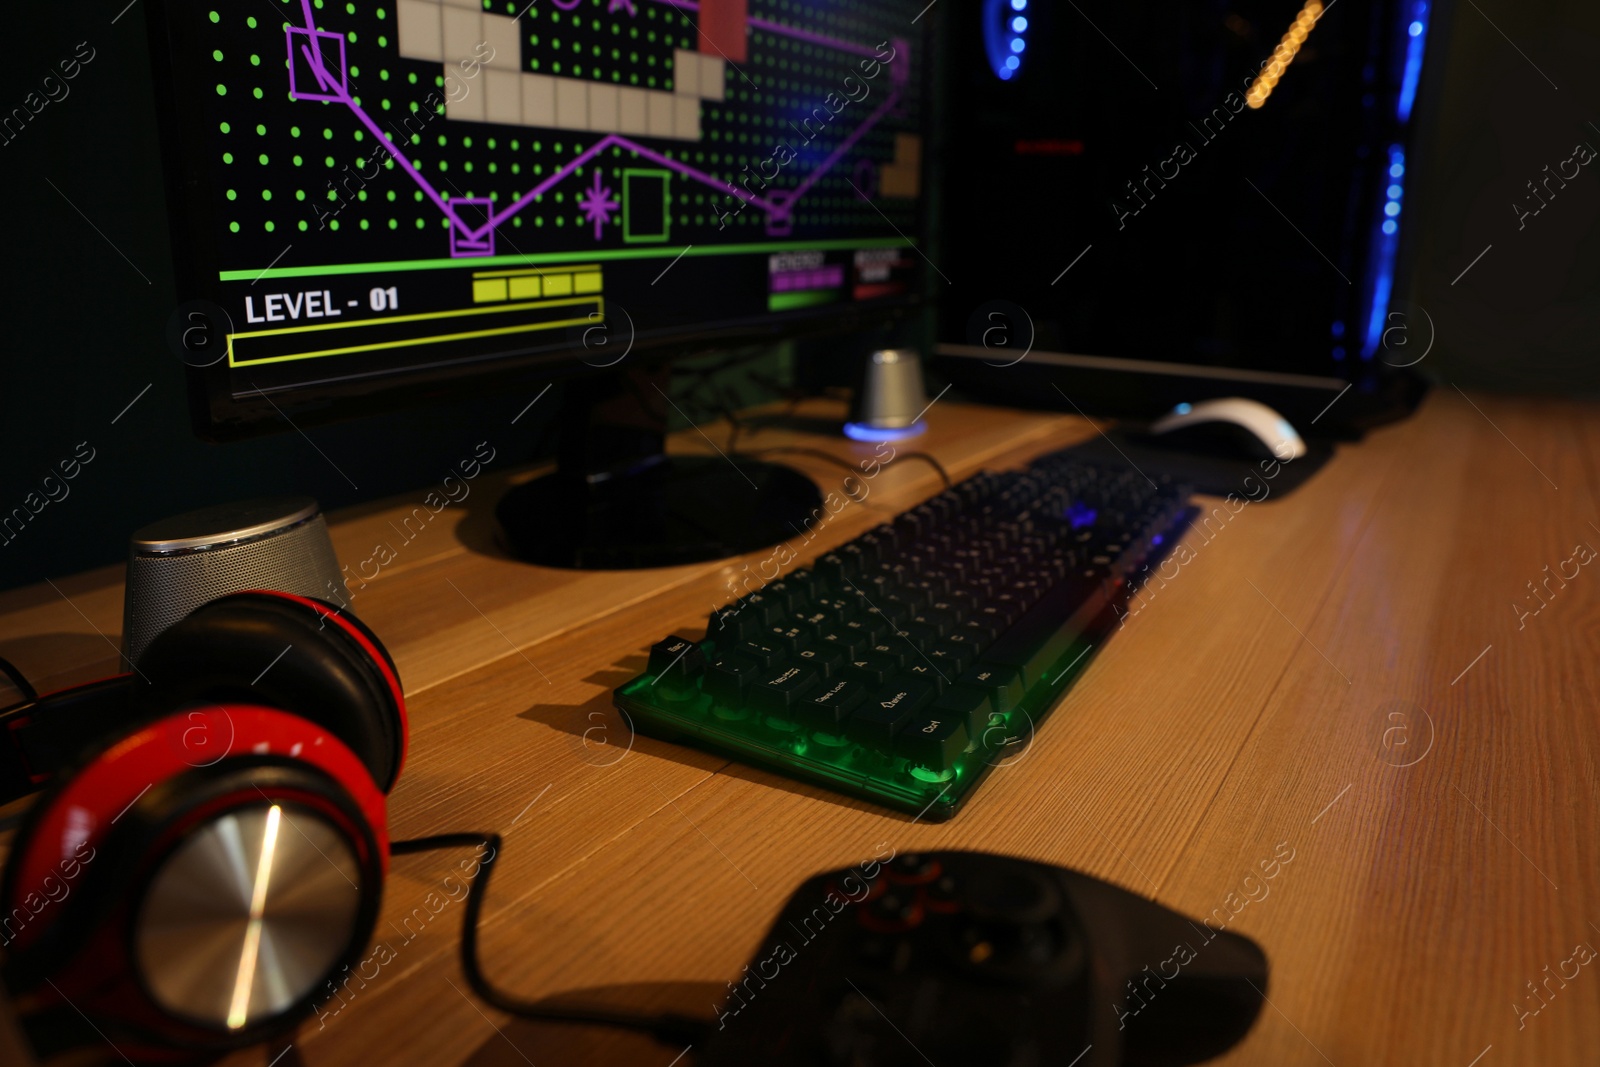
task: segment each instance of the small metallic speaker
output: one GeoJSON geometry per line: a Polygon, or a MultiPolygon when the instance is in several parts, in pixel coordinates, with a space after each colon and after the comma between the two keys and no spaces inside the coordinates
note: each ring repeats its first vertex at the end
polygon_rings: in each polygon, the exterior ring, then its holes
{"type": "Polygon", "coordinates": [[[850,421],[846,426],[846,434],[857,439],[874,440],[912,436],[926,428],[920,417],[928,406],[919,353],[914,349],[888,349],[875,351],[867,361],[860,385],[856,392],[850,421]]]}
{"type": "Polygon", "coordinates": [[[342,579],[325,521],[315,500],[305,497],[278,497],[216,505],[158,521],[133,533],[127,567],[123,633],[124,653],[133,665],[156,636],[200,605],[230,593],[261,589],[343,601],[342,579]]]}

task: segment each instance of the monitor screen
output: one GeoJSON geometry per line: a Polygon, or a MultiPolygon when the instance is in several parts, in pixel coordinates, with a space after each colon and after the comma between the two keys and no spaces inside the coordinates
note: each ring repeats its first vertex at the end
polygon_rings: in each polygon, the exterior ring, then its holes
{"type": "Polygon", "coordinates": [[[152,27],[182,307],[174,325],[193,370],[198,421],[213,434],[243,433],[287,408],[328,410],[509,368],[603,365],[626,346],[750,337],[813,320],[870,317],[920,300],[927,29],[920,2],[841,0],[800,5],[781,0],[356,0],[262,0],[249,4],[162,0],[153,6],[152,27]],[[598,328],[610,347],[586,346],[598,328]]]}
{"type": "Polygon", "coordinates": [[[952,261],[985,264],[979,277],[955,279],[965,291],[945,306],[942,342],[979,353],[1002,322],[1014,349],[1229,369],[1235,381],[1285,374],[1334,379],[1353,377],[1380,359],[1403,269],[1410,135],[1432,17],[1430,0],[1143,0],[1076,7],[1017,0],[958,0],[952,10],[952,109],[982,167],[953,173],[943,192],[952,211],[982,195],[998,213],[991,227],[945,227],[952,261]]]}

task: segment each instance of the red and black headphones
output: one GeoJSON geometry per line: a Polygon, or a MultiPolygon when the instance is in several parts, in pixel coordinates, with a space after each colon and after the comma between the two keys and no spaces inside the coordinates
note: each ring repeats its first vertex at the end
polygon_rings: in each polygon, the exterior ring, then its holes
{"type": "Polygon", "coordinates": [[[308,1016],[341,972],[361,961],[376,921],[390,856],[472,846],[481,850],[463,913],[460,959],[467,985],[492,1008],[537,1021],[636,1029],[674,1047],[704,1039],[706,1020],[597,1007],[549,1007],[498,992],[485,977],[477,959],[477,926],[501,839],[494,833],[455,833],[392,843],[387,832],[386,797],[399,776],[407,746],[407,713],[395,664],[370,630],[334,605],[283,592],[234,593],[201,606],[151,641],[131,673],[41,696],[4,660],[0,667],[30,699],[0,713],[0,804],[44,788],[15,835],[0,886],[0,934],[5,982],[29,1042],[41,1061],[108,1042],[122,1059],[141,1064],[193,1063],[283,1035],[308,1016]]]}
{"type": "Polygon", "coordinates": [[[245,592],[206,603],[154,639],[131,673],[32,699],[0,714],[0,801],[45,788],[15,834],[0,886],[0,943],[5,949],[5,980],[30,1041],[41,1060],[103,1039],[137,1062],[189,1061],[273,1038],[307,1017],[330,978],[361,959],[376,920],[390,855],[385,798],[400,774],[407,743],[406,709],[396,667],[373,633],[330,604],[279,592],[245,592]]]}

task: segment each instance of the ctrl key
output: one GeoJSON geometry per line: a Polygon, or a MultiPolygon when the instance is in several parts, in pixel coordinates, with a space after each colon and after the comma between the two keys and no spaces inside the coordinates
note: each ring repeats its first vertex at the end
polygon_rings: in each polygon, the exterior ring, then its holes
{"type": "Polygon", "coordinates": [[[932,710],[915,715],[901,728],[895,738],[895,749],[912,764],[941,772],[951,769],[970,743],[966,721],[957,713],[937,707],[932,710]]]}

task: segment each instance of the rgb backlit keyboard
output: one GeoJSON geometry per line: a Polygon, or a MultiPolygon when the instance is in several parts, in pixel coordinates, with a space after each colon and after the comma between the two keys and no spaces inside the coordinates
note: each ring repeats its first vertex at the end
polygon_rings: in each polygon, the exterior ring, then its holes
{"type": "Polygon", "coordinates": [[[1015,758],[1031,742],[1033,731],[1116,624],[1116,613],[1190,520],[1189,487],[1056,453],[1019,472],[980,473],[712,614],[704,640],[672,636],[651,647],[647,672],[615,690],[616,705],[647,735],[693,744],[772,771],[936,820],[952,817],[986,772],[1015,758]]]}

